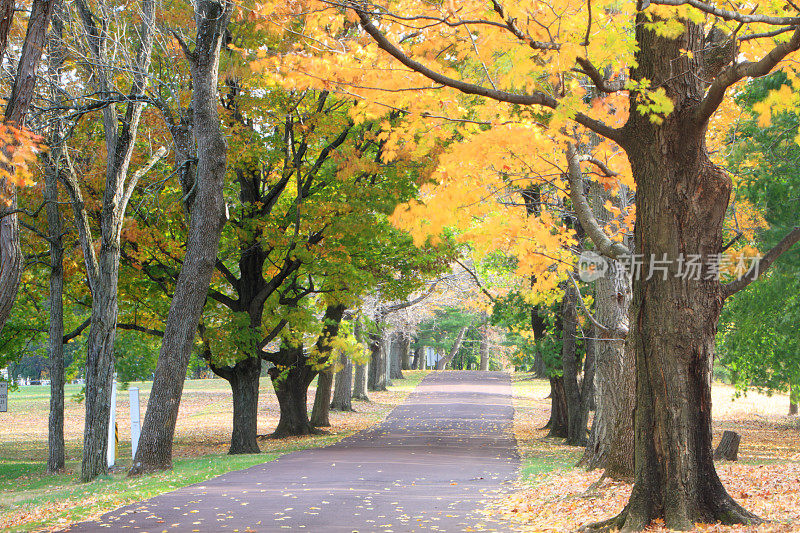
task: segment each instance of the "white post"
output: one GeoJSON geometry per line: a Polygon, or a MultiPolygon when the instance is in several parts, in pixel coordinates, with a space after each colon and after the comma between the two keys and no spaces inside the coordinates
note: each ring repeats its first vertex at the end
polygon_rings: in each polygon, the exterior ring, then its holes
{"type": "Polygon", "coordinates": [[[110,468],[114,466],[115,462],[115,445],[116,441],[115,437],[116,407],[116,397],[117,393],[116,374],[115,372],[112,382],[112,386],[110,406],[110,414],[108,431],[107,452],[107,466],[110,468]]]}
{"type": "Polygon", "coordinates": [[[134,460],[137,451],[141,428],[140,423],[140,413],[139,388],[135,387],[129,388],[130,408],[131,432],[132,458],[134,460]]]}

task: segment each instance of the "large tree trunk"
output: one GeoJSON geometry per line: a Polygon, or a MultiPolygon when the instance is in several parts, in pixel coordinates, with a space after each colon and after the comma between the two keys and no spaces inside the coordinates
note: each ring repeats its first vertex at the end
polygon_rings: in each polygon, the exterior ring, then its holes
{"type": "Polygon", "coordinates": [[[404,335],[405,348],[401,353],[401,370],[412,370],[411,344],[412,340],[410,336],[404,335]]]}
{"type": "Polygon", "coordinates": [[[355,365],[355,369],[353,381],[353,388],[352,399],[364,401],[370,401],[367,392],[367,386],[368,364],[364,364],[362,365],[355,365]]]}
{"type": "Polygon", "coordinates": [[[246,454],[259,453],[260,451],[257,441],[257,416],[259,389],[259,381],[261,370],[261,359],[254,357],[247,357],[228,367],[218,367],[212,363],[210,363],[213,372],[229,382],[232,391],[233,405],[232,432],[229,454],[246,454]]]}
{"type": "Polygon", "coordinates": [[[64,333],[63,310],[63,263],[62,222],[58,204],[58,187],[57,183],[58,161],[58,150],[54,147],[45,169],[45,189],[44,198],[47,203],[46,207],[51,263],[49,301],[50,313],[49,322],[48,354],[50,373],[50,406],[48,430],[48,454],[47,471],[51,473],[61,471],[65,465],[64,420],[64,360],[63,339],[64,333]]]}
{"type": "Polygon", "coordinates": [[[307,364],[302,354],[302,348],[287,349],[285,353],[291,351],[298,363],[281,372],[276,368],[270,369],[270,375],[279,405],[280,411],[280,418],[277,427],[270,436],[274,438],[284,438],[290,436],[300,436],[312,434],[313,430],[308,417],[307,408],[307,392],[309,384],[313,380],[314,372],[311,366],[307,364]]]}
{"type": "Polygon", "coordinates": [[[333,398],[330,405],[330,409],[341,411],[353,411],[351,398],[353,377],[353,362],[346,354],[342,353],[340,359],[341,370],[336,374],[333,394],[333,398]]]}
{"type": "MultiPolygon", "coordinates": [[[[540,305],[536,305],[531,310],[531,326],[535,341],[544,339],[546,328],[546,324],[545,317],[540,305]]],[[[534,356],[534,366],[533,371],[535,377],[542,379],[549,377],[549,373],[540,349],[537,346],[534,356]]]]}
{"type": "Polygon", "coordinates": [[[391,359],[390,379],[405,379],[402,372],[404,360],[407,366],[410,339],[405,335],[398,332],[392,338],[390,353],[391,359]]]}
{"type": "Polygon", "coordinates": [[[586,446],[586,430],[588,419],[588,409],[584,413],[582,395],[578,380],[579,368],[576,339],[577,331],[577,291],[571,282],[566,286],[562,307],[562,348],[563,382],[567,408],[568,429],[566,444],[577,446],[586,446]]]}
{"type": "Polygon", "coordinates": [[[438,362],[436,366],[436,370],[443,370],[450,363],[460,350],[463,339],[469,327],[470,326],[466,325],[461,328],[458,333],[451,348],[450,352],[446,356],[441,358],[438,362]]]}
{"type": "Polygon", "coordinates": [[[708,267],[711,258],[722,252],[723,222],[732,189],[731,179],[710,161],[705,143],[706,121],[697,119],[698,102],[702,102],[706,87],[703,76],[695,75],[704,68],[698,54],[687,58],[685,50],[700,51],[704,47],[702,26],[685,20],[685,33],[675,41],[655,35],[639,14],[636,27],[639,49],[636,55],[637,68],[631,71],[633,81],[647,79],[664,86],[676,109],[659,125],[640,113],[632,112],[625,128],[625,147],[637,186],[636,199],[635,251],[644,257],[643,275],[634,276],[631,312],[631,339],[636,362],[635,481],[629,504],[613,524],[625,531],[641,530],[654,519],[663,518],[667,529],[691,530],[695,522],[743,523],[758,520],[729,497],[717,474],[713,462],[711,407],[711,378],[717,324],[724,296],[719,279],[708,267]],[[698,280],[694,275],[679,275],[678,268],[687,266],[678,259],[700,256],[705,266],[698,280]],[[669,273],[649,276],[648,264],[652,258],[670,260],[669,273]]]}
{"type": "Polygon", "coordinates": [[[564,382],[563,378],[559,376],[549,378],[551,390],[550,399],[551,397],[551,412],[549,422],[543,427],[549,430],[548,437],[566,438],[568,434],[567,401],[564,389],[564,382]]]}
{"type": "Polygon", "coordinates": [[[424,347],[418,345],[414,350],[413,360],[411,365],[413,370],[417,370],[421,369],[424,364],[424,347]]]}
{"type": "MultiPolygon", "coordinates": [[[[589,469],[604,468],[604,476],[628,481],[633,479],[633,415],[635,396],[635,363],[631,346],[621,336],[629,327],[628,315],[631,295],[629,277],[620,263],[607,258],[610,263],[609,274],[595,281],[595,319],[609,330],[606,334],[595,327],[595,335],[598,339],[595,343],[595,390],[596,410],[587,447],[580,463],[589,469]]],[[[591,204],[596,219],[602,221],[606,218],[604,204],[606,200],[619,203],[618,207],[628,207],[627,190],[621,189],[616,198],[612,198],[602,185],[592,182],[590,186],[591,204]]]]}
{"type": "Polygon", "coordinates": [[[319,373],[313,408],[310,422],[313,427],[330,427],[329,413],[330,409],[333,379],[333,374],[330,368],[319,373]]]}
{"type": "MultiPolygon", "coordinates": [[[[314,367],[326,363],[332,348],[331,342],[338,334],[340,323],[345,309],[343,305],[329,304],[324,315],[322,329],[314,348],[315,354],[311,360],[304,355],[302,347],[283,348],[270,359],[281,367],[282,371],[275,368],[269,370],[280,408],[280,419],[272,437],[277,438],[306,435],[313,433],[313,427],[309,420],[307,410],[307,392],[309,386],[318,372],[314,367]]],[[[327,388],[326,411],[330,400],[330,382],[322,385],[327,388]]]]}
{"type": "MultiPolygon", "coordinates": [[[[5,122],[17,127],[23,127],[34,91],[37,78],[36,72],[38,64],[45,46],[47,31],[56,0],[34,0],[31,6],[25,38],[19,59],[11,93],[5,109],[5,122]]],[[[9,317],[18,292],[23,266],[23,254],[20,246],[17,207],[17,195],[16,186],[10,177],[16,170],[3,162],[0,166],[4,172],[0,180],[0,197],[4,200],[1,211],[11,211],[7,214],[3,212],[0,221],[0,332],[9,317]]],[[[7,46],[7,40],[13,20],[14,2],[5,1],[2,7],[4,19],[0,26],[0,62],[7,46]]],[[[7,151],[16,147],[12,145],[0,147],[8,155],[7,151]]]]}
{"type": "Polygon", "coordinates": [[[374,391],[383,391],[387,390],[386,360],[385,359],[387,355],[385,350],[383,336],[378,333],[371,333],[369,336],[369,347],[371,354],[369,365],[368,388],[374,391]]]}
{"type": "Polygon", "coordinates": [[[197,28],[196,48],[192,55],[191,70],[193,85],[192,104],[195,136],[198,149],[197,182],[188,236],[187,250],[170,307],[152,389],[136,456],[130,475],[170,468],[173,438],[184,381],[194,339],[215,264],[218,246],[226,212],[223,194],[223,188],[227,159],[227,145],[221,132],[217,108],[217,88],[219,55],[222,38],[230,17],[232,5],[211,0],[201,0],[196,4],[195,13],[197,28]]]}

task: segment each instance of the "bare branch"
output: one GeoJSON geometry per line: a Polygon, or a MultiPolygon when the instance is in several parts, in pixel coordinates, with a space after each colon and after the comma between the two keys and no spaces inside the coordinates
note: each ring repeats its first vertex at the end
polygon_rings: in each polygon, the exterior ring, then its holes
{"type": "Polygon", "coordinates": [[[610,328],[600,323],[591,313],[585,304],[582,294],[578,285],[572,274],[568,274],[576,290],[581,307],[583,309],[584,313],[603,335],[602,339],[620,340],[624,340],[629,332],[629,330],[623,326],[615,329],[610,328]]]}
{"type": "Polygon", "coordinates": [[[582,226],[601,254],[616,260],[621,256],[630,255],[628,248],[622,244],[613,242],[605,233],[596,219],[583,193],[583,178],[580,166],[580,159],[574,145],[570,143],[567,148],[568,168],[568,178],[570,189],[570,195],[576,215],[582,226]]]}
{"type": "MultiPolygon", "coordinates": [[[[386,36],[381,33],[366,13],[358,7],[352,7],[359,16],[362,26],[369,35],[375,40],[379,47],[388,53],[408,68],[442,85],[456,89],[464,93],[487,97],[499,101],[522,105],[540,105],[555,110],[558,106],[558,100],[549,95],[542,92],[536,92],[528,94],[521,94],[493,89],[451,78],[429,68],[405,54],[402,50],[389,41],[386,36]]],[[[611,127],[582,113],[577,113],[574,120],[598,134],[620,143],[622,139],[620,130],[611,127]]]]}
{"type": "Polygon", "coordinates": [[[532,48],[538,50],[558,50],[561,46],[559,44],[551,42],[535,41],[528,35],[520,30],[516,24],[516,20],[508,16],[503,7],[498,0],[492,0],[493,9],[503,21],[507,29],[516,37],[527,44],[532,48]]]}
{"type": "Polygon", "coordinates": [[[92,318],[88,318],[74,330],[68,334],[63,336],[62,342],[65,344],[78,337],[90,324],[92,318]]]}
{"type": "Polygon", "coordinates": [[[744,276],[736,280],[723,285],[722,290],[723,299],[727,298],[746,287],[754,281],[770,268],[777,258],[792,247],[796,243],[800,240],[800,227],[796,227],[791,231],[774,247],[765,254],[758,264],[758,269],[757,276],[744,276]]]}
{"type": "Polygon", "coordinates": [[[118,323],[117,325],[117,329],[136,331],[159,337],[163,337],[164,333],[163,331],[144,327],[136,324],[118,323]]]}
{"type": "Polygon", "coordinates": [[[778,17],[765,15],[747,14],[743,14],[735,11],[718,8],[708,3],[697,0],[650,0],[652,4],[672,6],[676,6],[689,5],[701,11],[718,17],[725,20],[731,20],[746,23],[763,23],[773,25],[795,25],[800,23],[800,17],[778,17]]]}

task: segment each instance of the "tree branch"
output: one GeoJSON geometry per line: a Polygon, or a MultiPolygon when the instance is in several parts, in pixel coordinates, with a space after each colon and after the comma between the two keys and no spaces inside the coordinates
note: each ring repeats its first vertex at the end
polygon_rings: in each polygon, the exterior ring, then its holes
{"type": "Polygon", "coordinates": [[[574,146],[571,142],[567,147],[568,170],[568,177],[571,200],[578,219],[586,232],[601,254],[614,259],[630,254],[629,249],[622,244],[613,242],[605,233],[596,219],[583,193],[583,178],[580,166],[580,159],[574,146]]]}
{"type": "Polygon", "coordinates": [[[711,85],[706,96],[701,103],[697,111],[697,121],[703,123],[707,121],[723,101],[725,90],[745,77],[757,78],[769,74],[776,65],[792,52],[800,49],[800,25],[798,25],[789,41],[777,45],[767,55],[757,62],[745,62],[733,64],[721,72],[711,85]]]}
{"type": "Polygon", "coordinates": [[[136,324],[118,323],[117,325],[117,329],[136,331],[149,334],[150,335],[158,337],[164,337],[164,331],[144,327],[136,324]]]}
{"type": "Polygon", "coordinates": [[[746,287],[761,276],[766,271],[770,268],[777,258],[792,247],[796,243],[800,240],[800,227],[795,227],[774,247],[765,254],[763,258],[759,261],[757,273],[755,277],[746,275],[734,281],[728,283],[722,286],[722,294],[723,300],[727,298],[746,287]]]}
{"type": "Polygon", "coordinates": [[[496,303],[496,299],[482,284],[476,273],[469,268],[462,262],[458,258],[454,261],[461,266],[473,279],[478,287],[481,291],[491,302],[496,303]]]}
{"type": "Polygon", "coordinates": [[[66,344],[72,340],[76,338],[90,325],[91,321],[91,317],[89,317],[81,324],[74,330],[68,334],[64,335],[62,340],[63,344],[66,344]]]}
{"type": "Polygon", "coordinates": [[[795,25],[800,23],[800,17],[779,17],[763,15],[749,14],[743,14],[735,11],[718,8],[708,3],[697,0],[650,0],[652,4],[672,6],[676,6],[689,5],[699,10],[726,20],[731,20],[746,23],[761,23],[773,25],[795,25]]]}
{"type": "Polygon", "coordinates": [[[622,327],[613,329],[600,323],[592,314],[587,307],[585,303],[579,287],[572,274],[568,274],[576,290],[581,307],[588,318],[603,334],[603,338],[613,340],[624,340],[629,332],[627,328],[622,327]]]}
{"type": "MultiPolygon", "coordinates": [[[[359,17],[363,28],[375,40],[379,47],[388,53],[408,68],[442,85],[455,89],[464,93],[482,96],[499,101],[521,105],[539,105],[553,109],[558,108],[558,100],[542,92],[536,92],[529,94],[519,94],[493,89],[451,78],[431,69],[411,58],[386,38],[374,24],[367,14],[358,7],[352,7],[359,17]]],[[[611,127],[582,113],[577,113],[574,118],[575,121],[598,134],[620,143],[622,138],[621,131],[611,127]]]]}

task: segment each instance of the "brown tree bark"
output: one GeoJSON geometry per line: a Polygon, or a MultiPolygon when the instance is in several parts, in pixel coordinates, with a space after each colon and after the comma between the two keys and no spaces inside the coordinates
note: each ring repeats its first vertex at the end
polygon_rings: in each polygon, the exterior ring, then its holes
{"type": "Polygon", "coordinates": [[[415,370],[423,369],[424,363],[424,347],[418,346],[414,349],[414,353],[412,363],[412,369],[415,370]]]}
{"type": "MultiPolygon", "coordinates": [[[[64,362],[63,267],[64,253],[62,231],[63,224],[59,206],[58,175],[62,167],[63,133],[63,126],[59,116],[55,120],[47,141],[50,150],[45,159],[45,179],[44,198],[46,209],[51,265],[49,299],[50,312],[49,321],[48,354],[50,369],[50,408],[48,426],[48,451],[47,472],[52,473],[62,471],[65,465],[64,418],[64,387],[65,381],[64,362]]],[[[52,31],[48,41],[50,95],[56,101],[60,101],[58,93],[62,68],[65,56],[63,38],[63,9],[60,5],[55,8],[52,18],[52,31]]],[[[4,41],[5,37],[0,29],[0,41],[4,41]]]]}
{"type": "MultiPolygon", "coordinates": [[[[155,15],[155,0],[144,0],[141,5],[143,19],[139,31],[141,47],[136,56],[130,93],[134,98],[126,107],[125,114],[119,114],[114,103],[103,108],[103,123],[107,154],[106,175],[100,224],[100,247],[97,255],[87,250],[93,247],[87,227],[79,232],[86,262],[92,299],[91,324],[87,341],[86,390],[86,406],[83,454],[81,466],[81,480],[86,482],[107,471],[106,455],[112,381],[114,373],[114,344],[118,308],[117,297],[122,227],[127,204],[142,172],[135,172],[128,176],[128,170],[134,150],[143,104],[135,99],[143,95],[146,88],[154,37],[155,15]]],[[[108,35],[96,25],[96,17],[82,0],[77,3],[87,37],[87,46],[93,61],[92,74],[96,90],[107,93],[111,91],[113,77],[106,51],[108,35]]],[[[84,208],[76,203],[77,195],[73,195],[73,206],[78,224],[85,222],[85,215],[78,213],[84,208]]],[[[77,179],[73,178],[73,187],[77,188],[77,179]]]]}
{"type": "MultiPolygon", "coordinates": [[[[387,390],[386,359],[387,355],[385,349],[383,336],[381,332],[368,334],[369,344],[369,348],[371,355],[368,369],[369,371],[367,385],[369,390],[378,391],[383,391],[387,390]]],[[[379,329],[383,326],[379,324],[379,329]]]]}
{"type": "Polygon", "coordinates": [[[47,472],[54,473],[63,470],[65,462],[64,423],[64,359],[63,282],[63,255],[62,222],[58,204],[58,189],[57,178],[59,157],[55,146],[50,154],[45,169],[45,184],[44,199],[47,204],[46,208],[50,251],[50,279],[49,302],[50,311],[49,322],[48,352],[50,381],[50,406],[48,430],[48,451],[47,472]]]}
{"type": "Polygon", "coordinates": [[[315,399],[312,411],[310,422],[313,427],[331,427],[329,416],[331,401],[333,378],[333,373],[329,368],[319,373],[317,381],[317,388],[315,394],[315,399]]]}
{"type": "Polygon", "coordinates": [[[588,419],[588,410],[582,409],[584,404],[578,379],[579,369],[576,337],[577,333],[577,291],[571,282],[566,287],[561,311],[562,333],[562,348],[563,384],[567,409],[567,445],[586,446],[586,430],[588,419]]]}
{"type": "Polygon", "coordinates": [[[202,0],[195,5],[195,18],[197,29],[196,49],[189,55],[193,85],[192,103],[195,136],[198,148],[197,182],[188,237],[187,250],[170,307],[150,398],[148,404],[137,453],[129,475],[133,475],[170,468],[172,463],[172,443],[183,386],[192,346],[215,264],[218,246],[226,212],[223,194],[223,187],[227,161],[227,145],[221,132],[217,108],[217,89],[219,57],[222,38],[231,14],[231,3],[202,0]]]}
{"type": "Polygon", "coordinates": [[[401,352],[401,370],[412,370],[411,344],[412,338],[406,334],[404,334],[404,348],[401,352]]]}
{"type": "MultiPolygon", "coordinates": [[[[635,397],[635,363],[631,346],[627,344],[621,332],[629,330],[628,314],[631,294],[629,278],[621,264],[611,259],[605,259],[611,263],[610,274],[595,281],[595,319],[609,330],[606,332],[594,326],[595,370],[595,397],[596,409],[586,450],[579,464],[591,469],[603,468],[605,477],[629,481],[633,479],[633,417],[635,397]]],[[[592,209],[597,220],[604,220],[605,209],[603,205],[606,200],[625,203],[627,208],[627,191],[621,190],[615,199],[611,198],[602,185],[593,182],[590,186],[592,209]]]]}
{"type": "Polygon", "coordinates": [[[257,440],[257,415],[261,366],[261,359],[256,357],[246,357],[236,362],[233,366],[219,367],[211,361],[210,366],[213,372],[227,381],[231,387],[233,403],[232,430],[229,454],[251,454],[260,452],[257,440]]]}
{"type": "Polygon", "coordinates": [[[353,411],[352,402],[353,362],[346,354],[342,353],[339,360],[341,367],[340,371],[336,373],[333,396],[330,406],[331,410],[346,411],[353,411]]]}
{"type": "Polygon", "coordinates": [[[566,438],[568,434],[567,402],[563,378],[559,376],[549,378],[551,390],[551,413],[548,422],[543,429],[549,429],[548,437],[566,438]]]}
{"type": "Polygon", "coordinates": [[[702,26],[685,20],[685,33],[675,40],[664,38],[647,29],[641,14],[637,20],[637,68],[631,70],[631,78],[636,81],[646,78],[665,88],[676,109],[659,125],[638,113],[632,113],[624,129],[623,147],[631,164],[636,185],[637,217],[634,234],[634,248],[644,258],[643,275],[634,277],[631,313],[631,340],[636,362],[635,479],[632,495],[622,514],[602,526],[619,527],[624,531],[642,531],[653,519],[662,518],[669,529],[688,530],[697,522],[750,523],[759,520],[729,497],[718,476],[713,463],[711,412],[711,378],[717,324],[724,296],[719,279],[705,267],[700,277],[678,275],[679,258],[698,254],[708,266],[709,258],[721,252],[723,223],[732,187],[730,178],[710,161],[705,138],[707,119],[702,108],[707,86],[702,77],[692,74],[703,71],[702,52],[693,58],[678,59],[685,50],[702,51],[704,38],[702,26]],[[648,277],[651,258],[671,260],[668,273],[648,277]],[[676,76],[675,60],[684,65],[676,76]]]}
{"type": "MultiPolygon", "coordinates": [[[[25,119],[34,91],[37,78],[36,71],[45,45],[47,32],[56,0],[34,0],[32,4],[26,34],[12,87],[12,91],[5,108],[5,122],[20,127],[24,126],[25,119]]],[[[3,176],[0,180],[0,216],[0,296],[0,332],[9,317],[18,292],[23,266],[23,257],[19,239],[19,224],[16,212],[17,206],[16,185],[3,176]]],[[[2,61],[7,44],[8,35],[12,25],[15,2],[4,0],[0,6],[0,61],[2,61]]],[[[4,164],[4,170],[13,175],[15,169],[4,164]]]]}
{"type": "Polygon", "coordinates": [[[391,359],[390,378],[393,379],[405,379],[402,372],[404,359],[407,364],[410,341],[407,335],[399,332],[392,336],[390,352],[391,359]]]}
{"type": "Polygon", "coordinates": [[[353,381],[353,388],[352,399],[364,401],[370,401],[367,392],[368,364],[364,364],[362,365],[355,365],[353,381]]]}
{"type": "MultiPolygon", "coordinates": [[[[310,384],[318,373],[314,366],[326,363],[332,348],[330,341],[337,336],[345,307],[339,304],[330,304],[326,309],[323,321],[324,325],[315,346],[316,356],[312,362],[304,355],[302,347],[282,348],[278,353],[266,357],[284,370],[270,369],[270,373],[280,408],[280,418],[277,426],[271,437],[276,438],[307,435],[313,432],[313,426],[310,422],[307,411],[307,392],[310,384]]],[[[326,404],[330,402],[330,384],[327,384],[328,394],[326,404]]]]}

